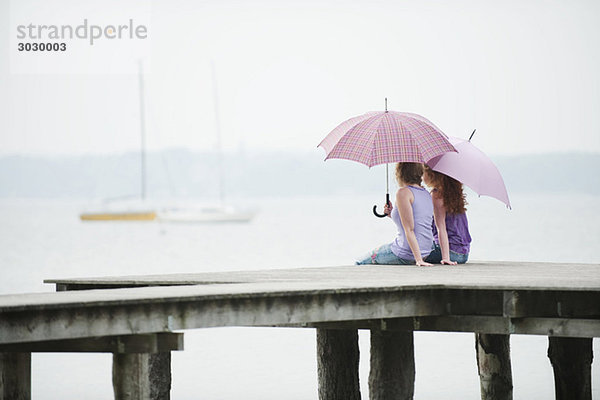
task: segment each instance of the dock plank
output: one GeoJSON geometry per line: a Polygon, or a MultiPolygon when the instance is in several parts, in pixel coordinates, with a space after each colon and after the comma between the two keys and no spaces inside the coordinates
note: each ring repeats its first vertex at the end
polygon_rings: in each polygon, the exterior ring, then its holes
{"type": "Polygon", "coordinates": [[[437,266],[428,268],[402,265],[375,265],[274,269],[247,271],[210,272],[191,274],[143,275],[53,279],[48,279],[43,282],[61,285],[84,285],[88,287],[99,285],[119,287],[181,285],[205,285],[276,282],[284,283],[295,282],[336,282],[346,284],[359,284],[365,280],[373,284],[387,284],[389,280],[405,285],[444,285],[457,288],[506,289],[512,288],[542,290],[548,289],[583,290],[594,290],[600,288],[600,264],[541,263],[525,262],[486,262],[482,261],[453,266],[437,266]]]}

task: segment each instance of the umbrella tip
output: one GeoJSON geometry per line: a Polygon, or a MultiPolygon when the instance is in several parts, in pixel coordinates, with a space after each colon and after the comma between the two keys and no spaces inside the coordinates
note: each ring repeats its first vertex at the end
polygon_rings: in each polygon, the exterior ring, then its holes
{"type": "Polygon", "coordinates": [[[468,140],[470,142],[476,131],[476,129],[474,129],[468,140]]]}
{"type": "Polygon", "coordinates": [[[385,99],[385,112],[387,113],[388,112],[387,105],[387,96],[385,99]]]}

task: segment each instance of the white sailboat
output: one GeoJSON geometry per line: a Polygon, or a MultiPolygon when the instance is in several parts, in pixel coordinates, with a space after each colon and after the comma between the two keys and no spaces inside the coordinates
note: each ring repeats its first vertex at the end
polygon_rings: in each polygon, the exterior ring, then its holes
{"type": "Polygon", "coordinates": [[[122,198],[105,200],[99,210],[94,210],[81,213],[79,218],[83,221],[154,221],[157,217],[157,213],[146,201],[146,165],[145,142],[145,115],[143,65],[140,59],[139,66],[140,115],[141,150],[140,154],[141,168],[141,177],[140,197],[139,201],[123,201],[122,198]]]}
{"type": "Polygon", "coordinates": [[[251,221],[255,214],[253,210],[242,210],[233,206],[219,205],[207,206],[172,208],[168,208],[158,211],[157,217],[159,221],[170,222],[210,223],[231,222],[236,222],[241,223],[251,221]]]}
{"type": "Polygon", "coordinates": [[[219,204],[208,206],[199,206],[171,207],[159,210],[157,216],[159,221],[172,222],[208,223],[231,222],[235,222],[242,223],[251,221],[257,212],[248,208],[241,208],[225,203],[224,184],[224,175],[223,154],[219,113],[217,81],[214,65],[211,63],[213,86],[214,107],[216,130],[216,138],[219,198],[219,204]]]}

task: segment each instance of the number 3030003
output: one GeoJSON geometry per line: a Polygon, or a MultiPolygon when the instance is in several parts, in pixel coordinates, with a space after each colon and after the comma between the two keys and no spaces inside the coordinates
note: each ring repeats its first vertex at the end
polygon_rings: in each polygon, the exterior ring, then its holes
{"type": "Polygon", "coordinates": [[[39,43],[36,42],[32,43],[18,43],[18,51],[66,51],[66,43],[39,43]]]}

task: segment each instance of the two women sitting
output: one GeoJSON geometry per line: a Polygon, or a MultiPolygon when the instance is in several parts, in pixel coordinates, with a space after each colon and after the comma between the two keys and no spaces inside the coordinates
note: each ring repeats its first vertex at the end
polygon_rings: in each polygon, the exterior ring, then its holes
{"type": "Polygon", "coordinates": [[[466,213],[466,200],[461,183],[448,176],[432,170],[420,163],[397,163],[396,168],[396,178],[400,187],[396,194],[396,207],[386,203],[385,212],[394,221],[399,231],[394,241],[379,247],[357,262],[357,264],[415,264],[419,266],[431,266],[435,263],[454,265],[468,261],[471,240],[466,213]],[[431,193],[422,186],[422,181],[432,189],[431,193]]]}

